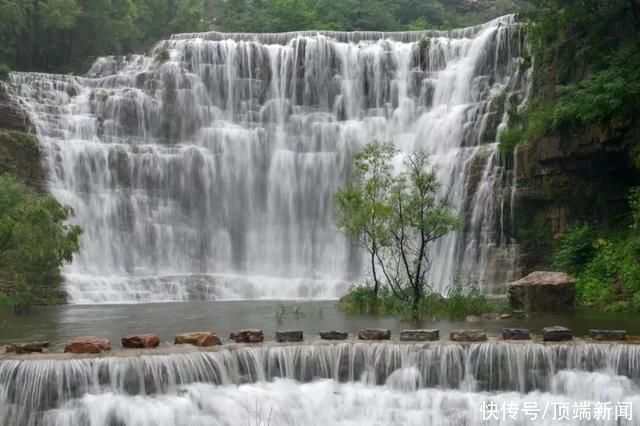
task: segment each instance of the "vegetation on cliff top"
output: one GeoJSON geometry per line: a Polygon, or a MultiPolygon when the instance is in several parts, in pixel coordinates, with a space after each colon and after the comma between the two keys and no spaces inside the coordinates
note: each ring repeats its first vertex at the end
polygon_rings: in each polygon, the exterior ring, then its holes
{"type": "Polygon", "coordinates": [[[62,278],[59,270],[64,262],[71,262],[73,254],[79,249],[78,241],[81,231],[79,227],[66,224],[66,221],[72,213],[71,209],[62,205],[52,197],[38,194],[29,189],[9,174],[0,175],[0,308],[13,307],[17,313],[27,310],[33,304],[56,303],[65,298],[61,293],[62,278]]]}
{"type": "Polygon", "coordinates": [[[231,32],[274,32],[304,30],[367,30],[384,31],[457,27],[478,24],[507,13],[513,12],[525,1],[519,0],[495,0],[484,2],[471,2],[464,0],[425,0],[418,2],[411,0],[218,0],[0,0],[0,79],[3,68],[30,71],[83,72],[99,55],[124,55],[142,51],[173,33],[212,30],[231,32]]]}
{"type": "Polygon", "coordinates": [[[531,0],[535,7],[528,15],[527,23],[534,57],[536,62],[536,74],[534,96],[526,111],[511,111],[508,128],[501,137],[502,151],[510,151],[519,143],[535,140],[548,135],[565,135],[583,131],[591,126],[596,125],[623,131],[635,125],[640,117],[640,103],[636,101],[640,95],[640,4],[634,0],[531,0]]]}

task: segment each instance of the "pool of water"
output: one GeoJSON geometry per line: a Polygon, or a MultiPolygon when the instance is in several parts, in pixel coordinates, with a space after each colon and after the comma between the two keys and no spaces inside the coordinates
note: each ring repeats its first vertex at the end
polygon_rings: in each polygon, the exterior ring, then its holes
{"type": "Polygon", "coordinates": [[[626,329],[630,335],[640,335],[640,314],[599,313],[580,311],[560,314],[530,313],[526,319],[488,320],[477,323],[447,320],[425,320],[415,324],[403,322],[396,318],[365,315],[348,315],[338,310],[336,301],[302,301],[298,302],[258,301],[220,301],[216,302],[202,302],[106,305],[72,305],[49,307],[36,307],[30,314],[17,316],[6,314],[0,315],[0,345],[15,341],[36,340],[49,340],[55,349],[59,349],[72,337],[94,335],[110,338],[116,348],[121,337],[130,333],[157,333],[165,342],[172,342],[176,333],[191,331],[216,331],[224,341],[231,331],[243,328],[260,328],[264,330],[266,339],[272,339],[276,330],[297,329],[304,331],[306,339],[315,338],[320,330],[339,329],[354,333],[364,327],[378,327],[389,328],[394,335],[407,328],[439,328],[442,336],[447,336],[451,330],[462,328],[484,328],[490,333],[500,334],[503,327],[526,327],[536,334],[545,326],[562,325],[573,329],[576,336],[586,335],[589,328],[626,329]],[[296,308],[300,313],[294,314],[296,308]]]}

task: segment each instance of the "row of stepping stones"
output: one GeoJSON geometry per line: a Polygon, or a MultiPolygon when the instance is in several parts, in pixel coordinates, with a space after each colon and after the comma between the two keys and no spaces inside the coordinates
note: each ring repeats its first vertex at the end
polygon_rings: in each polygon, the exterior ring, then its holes
{"type": "MultiPolygon", "coordinates": [[[[65,347],[64,352],[78,354],[95,354],[111,350],[111,343],[109,339],[90,336],[72,339],[65,347]]],[[[222,344],[221,338],[212,332],[192,332],[175,335],[174,344],[188,344],[200,347],[208,347],[222,344]]],[[[137,349],[158,347],[161,339],[155,334],[127,335],[121,339],[121,347],[137,349]]],[[[436,341],[440,338],[438,329],[420,329],[418,330],[402,330],[399,337],[399,341],[436,341]]],[[[457,342],[481,342],[489,340],[485,330],[475,330],[457,330],[450,333],[449,340],[457,342]]],[[[230,333],[230,339],[236,343],[260,343],[264,341],[264,331],[259,329],[245,329],[230,333]]],[[[544,341],[567,341],[573,339],[573,331],[565,327],[554,326],[543,328],[542,336],[544,341]]],[[[49,346],[49,342],[32,342],[28,343],[12,343],[5,348],[7,353],[25,353],[42,352],[49,346]]],[[[588,335],[591,339],[601,341],[612,341],[625,340],[627,335],[626,330],[601,330],[591,329],[588,335]]],[[[367,328],[359,331],[358,340],[389,340],[391,336],[391,329],[367,328]]],[[[529,330],[521,328],[505,328],[502,332],[502,338],[506,340],[530,340],[532,336],[529,330]]],[[[303,331],[298,330],[290,331],[276,331],[276,342],[303,342],[303,331]]],[[[324,340],[345,340],[348,336],[347,332],[336,330],[319,332],[320,338],[324,340]]]]}

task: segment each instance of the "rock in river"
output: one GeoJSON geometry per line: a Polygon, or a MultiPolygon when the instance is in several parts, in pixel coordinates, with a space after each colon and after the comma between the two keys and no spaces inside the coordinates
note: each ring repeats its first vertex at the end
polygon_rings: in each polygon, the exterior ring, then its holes
{"type": "Polygon", "coordinates": [[[389,340],[392,332],[388,329],[384,329],[368,328],[366,329],[362,329],[359,331],[358,338],[362,340],[389,340]]]}
{"type": "Polygon", "coordinates": [[[38,353],[43,353],[44,349],[49,347],[49,342],[26,342],[22,343],[12,343],[6,346],[5,353],[15,353],[20,354],[37,352],[38,353]]]}
{"type": "Polygon", "coordinates": [[[299,330],[292,330],[288,331],[276,331],[276,342],[299,342],[303,341],[303,331],[299,330]]]}
{"type": "Polygon", "coordinates": [[[568,328],[559,326],[554,326],[548,327],[543,328],[543,341],[565,341],[572,340],[573,336],[572,330],[568,328]]]}
{"type": "Polygon", "coordinates": [[[182,333],[175,336],[174,344],[190,344],[195,346],[204,347],[212,346],[221,344],[221,340],[215,333],[211,332],[192,332],[188,333],[182,333]]]}
{"type": "Polygon", "coordinates": [[[324,340],[343,340],[347,339],[348,335],[348,333],[344,331],[336,330],[333,330],[329,331],[319,332],[320,338],[324,340]]]}
{"type": "Polygon", "coordinates": [[[607,330],[589,329],[589,337],[595,340],[604,341],[626,340],[627,333],[626,330],[607,330]]]}
{"type": "Polygon", "coordinates": [[[564,311],[573,309],[575,300],[575,281],[567,274],[560,272],[548,272],[538,271],[532,273],[508,286],[508,295],[511,307],[514,309],[523,309],[527,311],[564,311]]]}
{"type": "Polygon", "coordinates": [[[140,335],[128,335],[122,338],[121,341],[122,347],[127,348],[154,348],[160,345],[160,340],[158,336],[153,334],[142,334],[140,335]]]}
{"type": "Polygon", "coordinates": [[[487,335],[485,331],[486,330],[477,329],[473,330],[458,330],[450,332],[450,340],[458,342],[481,342],[487,340],[487,335]]]}
{"type": "Polygon", "coordinates": [[[502,331],[502,338],[506,340],[527,340],[531,339],[531,334],[528,329],[520,328],[504,328],[502,331]]]}
{"type": "Polygon", "coordinates": [[[259,343],[264,341],[264,335],[263,330],[259,329],[245,329],[230,333],[230,339],[238,343],[259,343]]]}
{"type": "Polygon", "coordinates": [[[111,344],[109,339],[90,336],[74,338],[66,344],[64,351],[65,353],[84,354],[95,354],[111,350],[111,344]]]}
{"type": "Polygon", "coordinates": [[[439,339],[439,329],[420,329],[418,330],[405,330],[401,331],[400,336],[400,341],[435,341],[439,339]]]}

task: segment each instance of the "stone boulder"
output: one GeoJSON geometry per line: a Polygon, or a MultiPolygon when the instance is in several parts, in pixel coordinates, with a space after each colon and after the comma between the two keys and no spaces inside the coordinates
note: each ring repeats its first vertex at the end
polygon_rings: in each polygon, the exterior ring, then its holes
{"type": "Polygon", "coordinates": [[[487,341],[487,335],[485,330],[477,329],[472,330],[458,330],[450,332],[450,340],[458,342],[480,342],[487,341]]]}
{"type": "Polygon", "coordinates": [[[72,339],[67,344],[64,349],[64,353],[83,354],[95,354],[111,350],[111,343],[109,339],[89,336],[72,339]]]}
{"type": "Polygon", "coordinates": [[[190,332],[188,333],[182,333],[175,336],[174,344],[189,344],[200,347],[207,347],[221,344],[221,340],[215,333],[211,332],[190,332]]]}
{"type": "Polygon", "coordinates": [[[564,311],[573,309],[575,301],[575,281],[567,274],[560,272],[548,272],[538,271],[532,273],[508,286],[508,295],[511,307],[514,309],[523,309],[527,311],[564,311]]]}
{"type": "Polygon", "coordinates": [[[299,342],[303,341],[303,331],[299,330],[293,330],[289,331],[276,331],[276,342],[299,342]]]}
{"type": "Polygon", "coordinates": [[[559,326],[554,326],[548,327],[543,328],[543,341],[568,341],[573,339],[573,333],[571,329],[565,327],[559,326]]]}
{"type": "Polygon", "coordinates": [[[439,340],[439,329],[420,329],[418,330],[405,330],[401,331],[400,336],[400,341],[434,341],[439,340]]]}
{"type": "Polygon", "coordinates": [[[43,353],[44,349],[49,347],[49,342],[22,342],[20,343],[11,343],[6,346],[5,352],[8,353],[24,354],[27,353],[43,353]]]}
{"type": "Polygon", "coordinates": [[[505,340],[531,340],[531,334],[528,329],[520,328],[504,328],[502,331],[502,338],[505,340]]]}
{"type": "Polygon", "coordinates": [[[607,330],[589,329],[589,337],[595,340],[602,341],[607,341],[626,340],[627,332],[626,330],[607,330]]]}
{"type": "Polygon", "coordinates": [[[245,329],[230,333],[230,339],[238,343],[259,343],[264,341],[264,335],[263,330],[257,329],[245,329]]]}
{"type": "Polygon", "coordinates": [[[388,329],[384,329],[368,328],[366,329],[362,329],[359,331],[358,338],[362,340],[389,340],[392,332],[388,329]]]}
{"type": "Polygon", "coordinates": [[[122,338],[121,341],[122,347],[127,348],[154,348],[160,345],[160,339],[157,335],[151,334],[143,334],[141,335],[128,335],[122,338]]]}
{"type": "Polygon", "coordinates": [[[343,340],[347,339],[348,335],[348,333],[344,331],[334,330],[329,331],[319,332],[320,338],[324,340],[343,340]]]}

